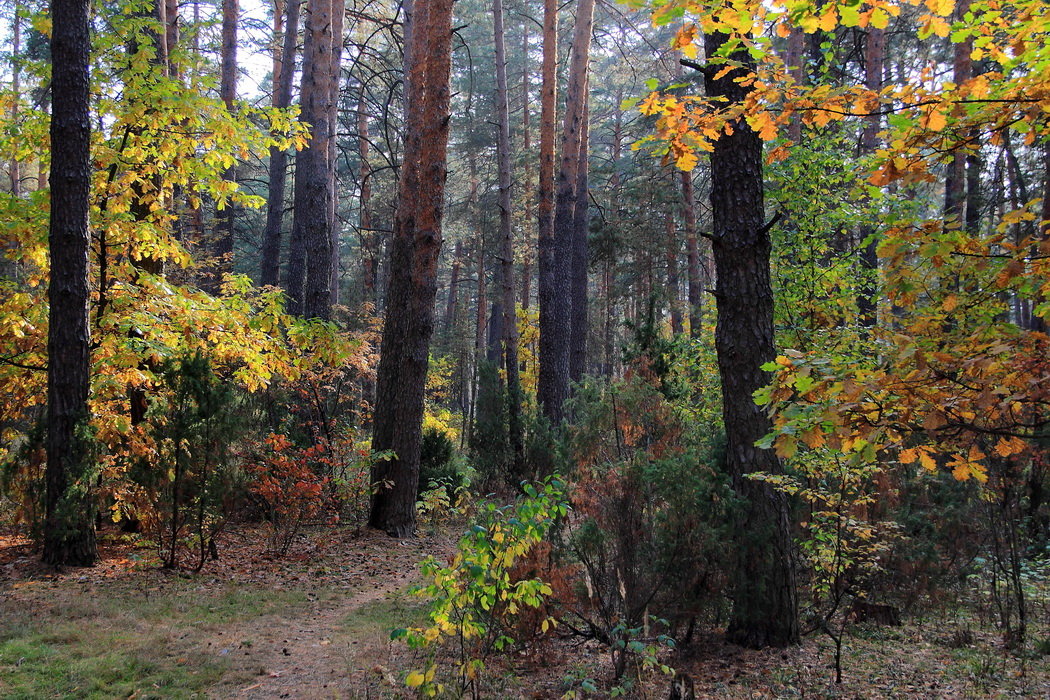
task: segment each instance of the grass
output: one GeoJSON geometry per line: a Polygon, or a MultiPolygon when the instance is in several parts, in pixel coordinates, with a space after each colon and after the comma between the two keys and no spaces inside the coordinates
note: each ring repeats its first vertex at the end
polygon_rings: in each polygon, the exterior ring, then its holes
{"type": "Polygon", "coordinates": [[[204,697],[204,690],[218,681],[230,667],[229,659],[214,650],[201,650],[200,635],[234,623],[242,623],[295,608],[307,602],[305,593],[252,588],[205,590],[178,581],[162,592],[129,589],[99,593],[67,587],[49,593],[40,606],[6,606],[0,614],[0,697],[9,698],[181,698],[204,697]]]}

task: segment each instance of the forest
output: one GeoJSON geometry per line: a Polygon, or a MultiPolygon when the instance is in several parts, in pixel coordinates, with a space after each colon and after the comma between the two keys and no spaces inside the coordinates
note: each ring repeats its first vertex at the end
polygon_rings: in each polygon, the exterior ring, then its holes
{"type": "Polygon", "coordinates": [[[1043,0],[44,0],[0,0],[0,696],[7,698],[374,697],[565,698],[1050,698],[1050,6],[1043,0]]]}

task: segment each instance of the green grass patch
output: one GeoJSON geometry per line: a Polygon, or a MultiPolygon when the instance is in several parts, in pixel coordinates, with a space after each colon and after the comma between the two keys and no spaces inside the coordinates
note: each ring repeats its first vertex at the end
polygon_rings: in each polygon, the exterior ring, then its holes
{"type": "Polygon", "coordinates": [[[90,591],[61,587],[47,594],[47,607],[10,605],[0,612],[0,698],[26,698],[182,698],[205,697],[205,690],[219,681],[231,667],[229,658],[220,655],[200,641],[207,631],[272,615],[286,614],[309,602],[306,594],[299,591],[277,591],[260,588],[205,589],[180,580],[159,590],[129,588],[105,591],[90,591]]]}

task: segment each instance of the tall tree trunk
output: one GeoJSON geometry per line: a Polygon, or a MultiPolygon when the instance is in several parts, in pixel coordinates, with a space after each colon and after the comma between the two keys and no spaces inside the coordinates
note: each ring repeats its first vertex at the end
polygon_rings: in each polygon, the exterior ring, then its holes
{"type": "MultiPolygon", "coordinates": [[[[749,480],[745,475],[752,472],[782,473],[782,464],[773,452],[754,445],[772,429],[767,414],[754,403],[753,392],[769,383],[769,376],[760,367],[774,358],[773,323],[773,297],[770,275],[771,239],[764,221],[762,142],[742,119],[732,125],[732,134],[719,137],[711,154],[713,230],[713,249],[717,278],[716,294],[718,317],[715,342],[723,395],[723,416],[727,438],[726,465],[736,490],[747,501],[736,547],[739,562],[733,585],[733,610],[727,634],[732,641],[751,647],[794,644],[800,639],[791,535],[786,497],[764,482],[749,480]]],[[[754,66],[746,50],[738,50],[730,57],[741,64],[716,80],[712,72],[704,75],[707,95],[731,105],[744,101],[750,88],[736,81],[754,66]]],[[[725,34],[710,34],[705,37],[706,56],[715,57],[726,40],[725,34]]]]}
{"type": "MultiPolygon", "coordinates": [[[[857,299],[859,323],[862,328],[874,328],[877,322],[878,288],[878,262],[876,232],[872,224],[864,224],[859,229],[858,235],[861,248],[859,263],[863,276],[857,299]]],[[[885,54],[885,32],[881,29],[869,26],[865,47],[865,86],[870,90],[877,91],[881,89],[885,54]]],[[[881,123],[880,115],[876,113],[865,117],[861,133],[860,156],[865,157],[874,153],[878,145],[878,134],[881,123]]]]}
{"type": "Polygon", "coordinates": [[[407,84],[406,136],[391,250],[390,282],[380,364],[378,370],[373,449],[393,451],[396,457],[378,463],[372,470],[372,481],[375,486],[369,524],[399,538],[415,533],[415,502],[418,485],[421,435],[429,345],[433,327],[438,257],[442,241],[441,224],[443,215],[449,121],[452,11],[453,0],[430,0],[415,7],[414,23],[406,50],[414,55],[407,84]]]}
{"type": "Polygon", "coordinates": [[[514,276],[514,240],[512,220],[512,158],[504,29],[503,0],[493,0],[493,13],[496,72],[496,100],[498,124],[497,156],[498,164],[502,282],[502,292],[504,315],[503,325],[504,365],[506,377],[508,412],[508,437],[513,457],[512,474],[521,477],[524,471],[524,453],[521,422],[521,405],[518,354],[518,338],[514,276]]]}
{"type": "MultiPolygon", "coordinates": [[[[12,26],[11,66],[12,76],[12,99],[10,119],[13,124],[17,124],[19,119],[19,108],[21,97],[21,86],[20,82],[21,68],[20,64],[21,58],[21,28],[20,3],[15,2],[13,9],[12,26]]],[[[15,197],[20,197],[22,193],[21,176],[21,165],[18,155],[13,155],[10,163],[9,168],[11,194],[15,197]]]]}
{"type": "MultiPolygon", "coordinates": [[[[966,197],[966,154],[957,148],[953,153],[946,169],[945,188],[944,218],[946,223],[953,222],[960,226],[964,221],[966,197]]],[[[953,81],[957,85],[962,85],[973,77],[972,61],[970,55],[972,51],[972,40],[968,39],[953,45],[954,58],[953,63],[953,81]]],[[[955,19],[960,22],[969,10],[970,0],[959,0],[955,5],[955,19]]]]}
{"type": "MultiPolygon", "coordinates": [[[[221,63],[220,88],[220,96],[228,111],[234,112],[237,87],[237,26],[239,19],[239,11],[238,0],[222,0],[221,63]]],[[[222,210],[217,213],[217,225],[214,268],[206,287],[213,293],[219,293],[223,275],[233,272],[233,260],[235,217],[235,205],[231,202],[227,202],[222,210]]],[[[237,178],[237,166],[232,164],[223,175],[223,179],[235,182],[237,178]]]]}
{"type": "Polygon", "coordinates": [[[286,293],[291,313],[309,318],[328,318],[330,314],[331,248],[330,228],[328,139],[330,135],[329,103],[331,96],[333,45],[331,0],[309,0],[307,17],[304,23],[305,39],[300,94],[301,120],[311,125],[311,134],[307,145],[297,156],[294,182],[293,219],[286,293]]]}
{"type": "Polygon", "coordinates": [[[702,329],[703,313],[703,293],[701,277],[701,265],[692,174],[688,172],[679,172],[682,200],[681,211],[687,246],[687,270],[690,338],[699,338],[702,329]]]}
{"type": "Polygon", "coordinates": [[[330,292],[330,304],[334,306],[340,303],[340,240],[341,226],[338,216],[338,185],[337,168],[338,124],[341,78],[341,62],[344,34],[343,29],[346,9],[344,0],[332,0],[333,32],[333,45],[331,91],[329,106],[328,176],[329,182],[329,224],[331,255],[329,288],[330,292]]]}
{"type": "MultiPolygon", "coordinates": [[[[589,142],[589,107],[588,90],[585,85],[583,98],[583,113],[577,160],[577,173],[570,252],[571,266],[569,284],[570,298],[569,365],[569,380],[575,383],[580,382],[587,368],[588,308],[588,278],[589,256],[588,242],[589,226],[589,173],[588,164],[589,142]]],[[[589,85],[589,80],[584,84],[589,85]]]]}
{"type": "MultiPolygon", "coordinates": [[[[529,38],[528,23],[523,30],[522,66],[522,152],[526,154],[531,153],[530,72],[529,55],[530,43],[529,38]]],[[[523,309],[529,309],[531,301],[532,253],[533,248],[531,243],[530,226],[525,226],[523,230],[525,242],[523,248],[521,276],[521,298],[520,302],[523,309]]],[[[531,176],[524,177],[524,190],[522,198],[524,202],[524,219],[527,223],[532,220],[533,212],[533,197],[531,176]]]]}
{"type": "Polygon", "coordinates": [[[51,158],[51,197],[49,239],[51,270],[49,289],[48,378],[48,423],[43,561],[55,565],[89,566],[98,561],[93,519],[91,450],[84,433],[89,419],[90,351],[88,256],[89,249],[88,208],[91,177],[90,148],[89,75],[90,42],[87,0],[52,0],[51,13],[53,24],[51,43],[53,109],[50,130],[51,158]]]}
{"type": "Polygon", "coordinates": [[[450,277],[447,301],[443,324],[445,336],[452,338],[457,318],[459,281],[463,259],[463,240],[457,240],[454,251],[450,277]]]}
{"type": "MultiPolygon", "coordinates": [[[[554,322],[552,315],[555,306],[561,303],[557,295],[557,270],[558,260],[554,230],[554,204],[555,140],[557,105],[558,0],[544,0],[541,81],[541,109],[537,212],[538,222],[537,261],[539,314],[541,330],[554,322]]],[[[547,360],[545,369],[544,352],[550,352],[541,335],[539,354],[539,375],[554,374],[553,359],[547,360]]],[[[543,394],[552,390],[550,386],[555,378],[549,377],[541,380],[537,398],[541,406],[553,402],[556,398],[543,394]]]]}
{"type": "Polygon", "coordinates": [[[544,414],[552,425],[559,425],[564,417],[563,405],[568,393],[569,375],[571,296],[569,283],[571,272],[571,245],[575,210],[580,144],[586,99],[587,73],[594,4],[594,0],[578,0],[569,72],[561,146],[561,160],[556,187],[553,238],[545,247],[541,238],[540,265],[548,271],[545,276],[541,270],[540,301],[539,371],[537,397],[544,414]]]}
{"type": "Polygon", "coordinates": [[[364,270],[364,280],[365,300],[374,304],[379,303],[376,297],[377,277],[380,256],[379,245],[379,238],[373,229],[371,203],[372,184],[371,180],[370,147],[365,87],[363,82],[360,86],[357,109],[358,157],[360,163],[359,178],[359,213],[358,218],[362,249],[362,258],[364,270]]]}
{"type": "Polygon", "coordinates": [[[671,318],[671,330],[673,335],[680,335],[683,331],[683,316],[679,296],[678,245],[675,222],[673,213],[667,212],[665,216],[665,232],[666,236],[665,247],[668,302],[671,318]]]}
{"type": "MultiPolygon", "coordinates": [[[[269,174],[266,221],[262,246],[260,280],[262,285],[279,285],[280,251],[285,203],[288,156],[286,149],[271,147],[269,151],[269,174]]],[[[274,61],[274,89],[273,104],[275,108],[286,108],[291,105],[296,50],[301,0],[287,0],[286,15],[282,48],[274,61]]],[[[280,14],[279,8],[275,6],[275,16],[280,14]]]]}

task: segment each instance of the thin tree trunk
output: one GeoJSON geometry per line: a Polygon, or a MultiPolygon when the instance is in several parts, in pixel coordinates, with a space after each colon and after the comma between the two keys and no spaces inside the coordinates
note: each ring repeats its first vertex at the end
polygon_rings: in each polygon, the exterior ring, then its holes
{"type": "MultiPolygon", "coordinates": [[[[537,212],[538,220],[537,260],[539,314],[541,330],[553,322],[552,311],[560,302],[557,297],[558,261],[554,230],[554,181],[555,137],[557,105],[557,42],[558,5],[556,0],[544,0],[541,81],[541,109],[537,212]]],[[[539,375],[554,374],[553,359],[544,360],[544,352],[550,353],[541,335],[539,354],[539,375]]],[[[555,397],[545,395],[554,380],[553,376],[540,380],[537,397],[540,404],[553,403],[555,397]]]]}
{"type": "MultiPolygon", "coordinates": [[[[271,147],[269,153],[270,162],[266,221],[263,240],[260,279],[262,285],[279,285],[280,252],[283,224],[288,158],[287,150],[271,147]]],[[[274,79],[275,85],[273,104],[275,108],[286,108],[291,105],[295,60],[301,0],[287,0],[286,15],[282,48],[274,61],[274,79]]],[[[275,7],[275,14],[280,14],[279,8],[275,7]]]]}
{"type": "Polygon", "coordinates": [[[365,85],[361,83],[357,106],[358,155],[360,164],[359,179],[359,227],[362,244],[362,255],[364,270],[364,288],[366,301],[377,304],[376,291],[379,260],[378,237],[373,229],[371,205],[371,192],[372,192],[368,117],[365,98],[365,85]]]}
{"type": "Polygon", "coordinates": [[[687,246],[687,271],[690,338],[696,339],[701,335],[703,317],[703,293],[701,277],[701,266],[692,172],[679,172],[682,202],[681,211],[687,246]]]}
{"type": "Polygon", "coordinates": [[[569,380],[574,383],[580,382],[587,369],[588,307],[588,277],[589,255],[588,245],[589,223],[589,175],[588,162],[589,140],[589,107],[588,90],[585,86],[583,97],[583,113],[579,143],[572,236],[570,241],[571,255],[571,268],[569,284],[570,297],[569,366],[569,380]]]}
{"type": "MultiPolygon", "coordinates": [[[[749,647],[780,646],[799,642],[799,628],[791,534],[786,496],[765,483],[746,478],[750,472],[782,473],[782,465],[774,452],[754,445],[772,429],[768,416],[753,400],[754,392],[769,383],[769,376],[760,367],[774,358],[773,329],[773,295],[770,276],[771,240],[764,219],[762,155],[762,142],[742,119],[733,124],[733,133],[719,137],[711,155],[714,256],[717,276],[716,294],[718,318],[715,342],[723,394],[723,415],[726,434],[726,466],[736,490],[746,501],[736,546],[738,566],[733,583],[733,610],[727,634],[731,640],[749,647]]],[[[750,88],[736,81],[754,65],[746,51],[738,49],[731,57],[743,67],[731,69],[717,80],[705,73],[706,95],[731,105],[743,102],[750,88]]],[[[706,55],[715,57],[727,38],[720,33],[705,36],[706,55]]]]}
{"type": "Polygon", "coordinates": [[[337,168],[338,122],[341,80],[341,61],[343,45],[345,10],[345,0],[332,0],[333,34],[332,77],[329,120],[330,122],[328,151],[329,203],[329,221],[331,255],[329,288],[330,292],[330,305],[334,306],[340,303],[340,240],[341,226],[338,216],[338,183],[337,168]]]}
{"type": "MultiPolygon", "coordinates": [[[[21,87],[20,80],[21,68],[20,64],[21,58],[21,27],[20,4],[16,2],[13,9],[12,26],[12,52],[11,56],[12,86],[11,122],[17,125],[19,118],[19,109],[21,97],[21,87]]],[[[17,155],[11,158],[9,167],[10,183],[10,190],[13,197],[21,197],[22,192],[21,177],[21,164],[17,155]]]]}
{"type": "MultiPolygon", "coordinates": [[[[222,0],[222,14],[220,96],[228,111],[234,112],[237,87],[237,27],[239,19],[238,0],[222,0]]],[[[217,213],[217,234],[213,272],[205,286],[214,294],[220,291],[222,276],[233,271],[233,260],[235,217],[235,205],[228,201],[223,209],[217,213]]],[[[235,182],[237,178],[237,168],[235,164],[228,168],[223,175],[224,180],[235,182]]]]}
{"type": "Polygon", "coordinates": [[[457,240],[454,251],[451,270],[447,302],[443,324],[445,335],[451,339],[456,324],[458,305],[458,292],[463,256],[463,240],[457,240]]]}
{"type": "Polygon", "coordinates": [[[84,433],[89,419],[90,351],[88,256],[89,250],[88,207],[91,177],[90,146],[89,78],[90,38],[87,0],[52,0],[51,13],[53,24],[51,43],[53,112],[50,129],[52,167],[49,239],[51,268],[49,288],[48,378],[48,422],[43,562],[55,565],[91,566],[98,560],[93,522],[94,504],[91,491],[93,477],[89,443],[84,433]]]}
{"type": "Polygon", "coordinates": [[[408,49],[415,57],[408,80],[405,147],[399,186],[399,201],[391,249],[390,284],[380,364],[378,370],[373,449],[394,451],[395,457],[378,463],[372,470],[372,481],[375,486],[369,524],[399,538],[415,534],[415,502],[418,484],[424,393],[436,293],[437,263],[442,241],[441,225],[443,216],[449,122],[452,12],[453,0],[431,0],[416,7],[408,49]]]}
{"type": "MultiPolygon", "coordinates": [[[[526,154],[531,153],[531,129],[529,52],[530,44],[529,39],[528,24],[526,24],[523,33],[522,62],[522,152],[526,154]]],[[[530,227],[524,226],[524,232],[525,244],[523,248],[521,276],[521,298],[520,302],[523,309],[529,309],[531,302],[532,253],[533,247],[531,242],[530,227]]],[[[531,177],[526,176],[524,180],[524,190],[523,194],[524,208],[524,219],[527,223],[532,220],[533,212],[533,194],[531,177]]]]}
{"type": "Polygon", "coordinates": [[[503,0],[493,0],[494,39],[496,68],[496,100],[498,124],[497,158],[498,166],[502,280],[504,353],[508,410],[508,436],[513,456],[512,475],[522,476],[524,471],[524,454],[521,421],[521,405],[518,354],[518,338],[514,276],[514,243],[512,219],[512,158],[504,29],[503,0]]]}
{"type": "Polygon", "coordinates": [[[671,318],[671,331],[674,336],[680,335],[683,331],[683,317],[679,297],[678,244],[674,216],[669,211],[665,215],[665,231],[666,235],[665,246],[668,301],[671,318]]]}
{"type": "MultiPolygon", "coordinates": [[[[874,328],[877,322],[878,291],[879,287],[876,230],[872,224],[864,224],[859,228],[860,260],[862,279],[857,300],[859,323],[862,328],[874,328]]],[[[876,91],[881,90],[885,53],[885,35],[884,30],[869,26],[865,49],[865,85],[869,90],[876,91]]],[[[878,145],[878,134],[882,120],[878,114],[872,114],[865,117],[861,133],[860,154],[862,158],[873,154],[878,145]]]]}

